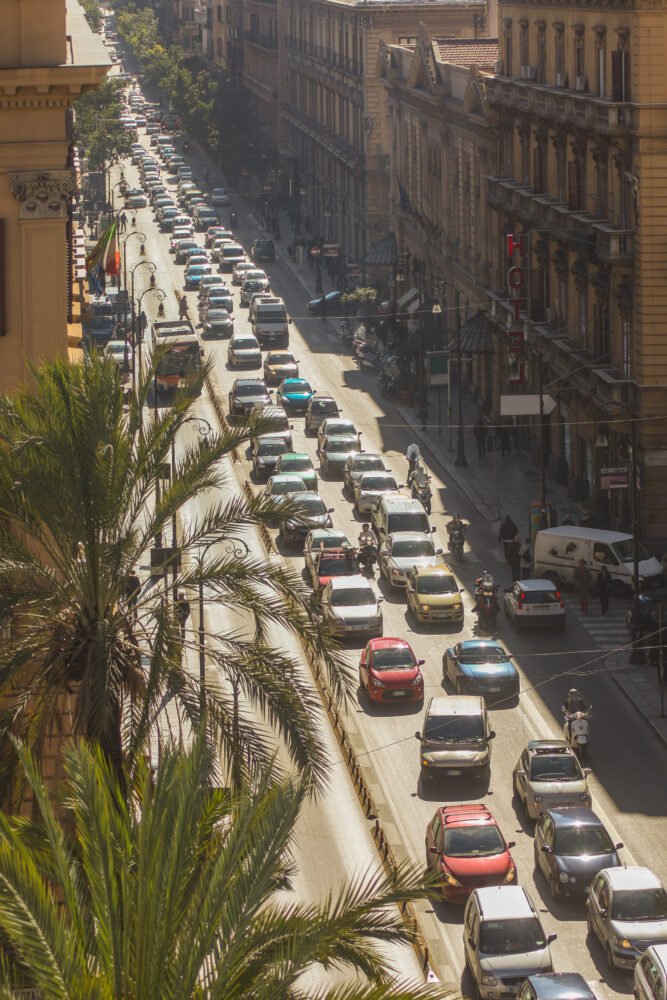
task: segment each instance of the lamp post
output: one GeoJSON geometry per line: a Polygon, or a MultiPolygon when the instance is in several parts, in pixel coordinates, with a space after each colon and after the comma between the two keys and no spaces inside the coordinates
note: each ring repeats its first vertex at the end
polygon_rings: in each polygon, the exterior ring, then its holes
{"type": "Polygon", "coordinates": [[[127,283],[127,257],[126,244],[129,239],[134,236],[139,236],[143,243],[146,239],[145,234],[136,230],[133,230],[121,241],[122,245],[123,269],[123,284],[126,294],[124,317],[125,328],[127,329],[127,310],[128,306],[127,295],[128,288],[127,283]]]}
{"type": "Polygon", "coordinates": [[[319,246],[315,245],[312,246],[310,251],[311,255],[314,259],[315,267],[315,295],[321,295],[323,291],[322,284],[321,261],[321,250],[319,246]]]}
{"type": "MultiPolygon", "coordinates": [[[[143,339],[143,330],[137,331],[137,314],[140,313],[140,306],[144,293],[155,289],[155,275],[157,268],[153,262],[147,260],[143,260],[135,264],[131,271],[131,321],[132,343],[133,371],[134,371],[135,356],[136,344],[139,343],[139,365],[141,370],[142,360],[142,353],[141,346],[143,339]],[[139,297],[138,309],[136,308],[135,291],[135,271],[142,266],[147,266],[151,274],[150,279],[149,286],[139,297]]],[[[136,382],[133,376],[133,388],[136,382]]],[[[166,297],[163,293],[162,300],[166,297]]]]}
{"type": "MultiPolygon", "coordinates": [[[[207,419],[194,415],[184,417],[181,423],[192,423],[196,431],[202,438],[206,438],[212,430],[211,425],[207,419]]],[[[176,465],[175,442],[175,434],[171,443],[171,484],[175,483],[176,465]]],[[[177,522],[175,511],[172,517],[172,547],[175,553],[177,545],[177,522]]],[[[177,596],[177,590],[176,586],[177,570],[176,558],[175,557],[172,565],[173,571],[173,600],[176,604],[177,596]]]]}
{"type": "Polygon", "coordinates": [[[457,429],[457,447],[454,465],[464,467],[468,465],[465,453],[464,431],[463,424],[462,375],[461,325],[460,320],[459,297],[459,293],[458,289],[454,287],[456,310],[457,342],[457,378],[458,382],[457,405],[458,424],[457,429]]]}

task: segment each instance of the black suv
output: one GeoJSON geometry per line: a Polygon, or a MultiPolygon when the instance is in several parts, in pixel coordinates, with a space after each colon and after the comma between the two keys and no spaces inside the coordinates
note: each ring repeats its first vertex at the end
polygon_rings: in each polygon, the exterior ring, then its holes
{"type": "Polygon", "coordinates": [[[271,262],[275,261],[275,246],[272,240],[268,239],[256,239],[251,251],[252,258],[256,262],[271,262]]]}

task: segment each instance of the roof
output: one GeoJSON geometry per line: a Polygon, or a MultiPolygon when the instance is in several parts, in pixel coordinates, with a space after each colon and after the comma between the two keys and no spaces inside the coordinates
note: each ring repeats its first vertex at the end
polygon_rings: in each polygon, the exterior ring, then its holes
{"type": "Polygon", "coordinates": [[[571,751],[569,744],[564,740],[530,740],[527,744],[527,749],[537,752],[554,752],[571,751]]]}
{"type": "Polygon", "coordinates": [[[536,996],[541,1000],[589,1000],[595,996],[582,976],[577,973],[549,973],[547,974],[540,974],[528,977],[536,996]]]}
{"type": "Polygon", "coordinates": [[[331,579],[330,584],[332,589],[346,589],[352,587],[357,587],[362,586],[370,589],[370,585],[368,579],[361,574],[355,574],[355,575],[336,577],[331,579]]]}
{"type": "Polygon", "coordinates": [[[523,918],[535,916],[535,912],[527,892],[521,885],[502,885],[498,886],[480,888],[475,891],[482,915],[485,920],[523,918]]]}
{"type": "MultiPolygon", "coordinates": [[[[404,532],[398,532],[389,534],[388,537],[392,539],[392,541],[422,541],[426,538],[429,538],[421,531],[408,531],[404,532]]],[[[363,480],[366,475],[373,476],[377,476],[378,472],[370,472],[362,475],[361,479],[363,480]]],[[[385,473],[386,475],[390,475],[389,473],[385,473]]]]}
{"type": "Polygon", "coordinates": [[[485,712],[482,696],[464,695],[449,696],[433,697],[429,703],[427,714],[448,716],[459,715],[479,715],[485,712]]]}
{"type": "Polygon", "coordinates": [[[369,265],[388,266],[392,266],[396,263],[398,256],[398,250],[396,238],[394,232],[389,232],[380,240],[373,245],[367,253],[363,263],[369,265]]]}
{"type": "Polygon", "coordinates": [[[491,332],[487,315],[482,311],[478,311],[473,317],[463,324],[460,330],[450,340],[446,346],[451,351],[459,351],[463,354],[493,354],[493,337],[491,332]]]}
{"type": "Polygon", "coordinates": [[[440,808],[441,817],[445,826],[450,827],[457,825],[463,826],[478,825],[491,825],[498,826],[495,819],[484,804],[479,804],[472,803],[464,805],[447,805],[440,808]]]}
{"type": "Polygon", "coordinates": [[[554,821],[555,826],[562,828],[574,826],[603,826],[602,822],[592,809],[583,807],[564,808],[555,809],[549,810],[549,814],[554,821]]]}
{"type": "Polygon", "coordinates": [[[527,580],[521,580],[517,581],[525,592],[551,591],[555,591],[558,589],[553,581],[545,579],[531,579],[527,580]]]}
{"type": "MultiPolygon", "coordinates": [[[[433,576],[437,575],[448,576],[453,576],[453,572],[447,564],[439,564],[422,566],[418,565],[414,567],[414,572],[420,576],[433,576]]],[[[423,533],[419,532],[420,536],[423,537],[423,533]]]]}
{"type": "Polygon", "coordinates": [[[660,888],[661,884],[657,876],[647,868],[636,866],[630,866],[605,870],[606,877],[614,891],[660,888]]]}
{"type": "MultiPolygon", "coordinates": [[[[418,511],[424,514],[424,508],[420,501],[416,499],[388,496],[381,499],[384,509],[393,513],[406,513],[418,511]]],[[[423,532],[413,533],[414,537],[423,537],[423,532]]],[[[408,533],[400,532],[402,535],[408,533]]]]}
{"type": "Polygon", "coordinates": [[[499,58],[498,39],[488,38],[435,38],[433,42],[441,61],[465,67],[478,66],[485,69],[492,69],[499,58]]]}
{"type": "Polygon", "coordinates": [[[381,637],[370,640],[370,644],[373,649],[392,648],[398,647],[403,648],[410,648],[409,643],[405,639],[394,637],[381,637]]]}
{"type": "Polygon", "coordinates": [[[465,649],[487,649],[485,648],[501,649],[504,653],[506,651],[502,641],[494,639],[468,639],[470,640],[465,640],[460,643],[461,647],[465,649]]]}
{"type": "Polygon", "coordinates": [[[620,532],[576,526],[562,526],[558,527],[545,529],[540,530],[539,535],[550,536],[580,538],[578,539],[612,543],[626,540],[632,537],[629,533],[620,532]]]}

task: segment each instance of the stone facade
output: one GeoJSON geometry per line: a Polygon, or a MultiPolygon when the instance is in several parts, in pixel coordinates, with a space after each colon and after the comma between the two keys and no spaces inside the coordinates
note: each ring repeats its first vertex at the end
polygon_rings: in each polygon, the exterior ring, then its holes
{"type": "Polygon", "coordinates": [[[378,49],[381,38],[387,44],[416,43],[420,20],[431,29],[453,37],[485,36],[488,32],[487,4],[478,0],[394,3],[322,0],[280,0],[284,7],[285,65],[286,81],[282,117],[287,127],[286,143],[293,213],[310,232],[340,245],[345,260],[362,262],[369,246],[386,233],[390,170],[386,142],[384,85],[378,70],[378,49]]]}
{"type": "MultiPolygon", "coordinates": [[[[588,500],[601,525],[630,527],[630,490],[603,490],[601,469],[630,465],[631,420],[635,422],[641,521],[645,537],[667,536],[667,438],[664,401],[667,397],[667,325],[664,270],[665,191],[667,187],[667,114],[664,53],[667,13],[660,3],[590,0],[585,3],[513,2],[500,6],[501,72],[486,81],[489,103],[501,122],[501,154],[498,172],[488,177],[489,202],[499,219],[499,253],[505,254],[503,233],[526,233],[527,247],[521,263],[527,272],[529,308],[521,311],[528,342],[523,354],[524,384],[514,386],[515,391],[535,388],[539,379],[559,404],[544,430],[551,469],[579,500],[588,500]]],[[[507,289],[499,288],[488,304],[495,316],[499,354],[510,364],[505,331],[511,323],[507,289]]]]}
{"type": "Polygon", "coordinates": [[[275,0],[245,0],[243,8],[243,84],[250,97],[252,111],[263,128],[261,142],[266,155],[275,154],[280,147],[281,123],[280,116],[282,65],[284,47],[281,42],[281,29],[282,5],[275,0]]]}
{"type": "Polygon", "coordinates": [[[81,92],[98,86],[111,65],[100,38],[92,33],[76,0],[6,0],[3,6],[3,31],[0,40],[0,267],[0,390],[5,392],[27,377],[29,364],[67,353],[67,321],[70,304],[71,244],[71,206],[76,187],[71,145],[72,105],[81,92]]]}

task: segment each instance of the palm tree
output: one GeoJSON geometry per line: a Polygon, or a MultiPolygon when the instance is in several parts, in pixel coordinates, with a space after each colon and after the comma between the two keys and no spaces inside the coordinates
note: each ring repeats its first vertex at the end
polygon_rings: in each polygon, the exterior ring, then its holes
{"type": "Polygon", "coordinates": [[[122,758],[136,756],[161,730],[167,707],[173,704],[184,726],[195,731],[205,710],[211,740],[221,747],[224,759],[253,766],[275,754],[274,731],[280,732],[293,762],[316,783],[323,781],[326,760],[317,733],[318,705],[295,660],[272,644],[277,628],[291,630],[323,662],[337,697],[344,697],[351,683],[342,659],[310,616],[307,591],[298,576],[280,563],[211,547],[207,556],[198,558],[204,544],[236,537],[276,512],[264,499],[247,500],[233,491],[222,459],[259,428],[249,423],[208,435],[181,451],[171,482],[158,495],[155,486],[161,466],[169,460],[173,442],[191,416],[207,371],[168,407],[145,414],[154,371],[139,377],[136,393],[124,407],[116,366],[94,355],[77,365],[60,360],[47,362],[34,372],[34,384],[0,400],[0,622],[4,633],[0,651],[0,796],[20,796],[20,783],[13,781],[16,759],[10,733],[26,742],[40,758],[45,739],[56,731],[70,705],[72,733],[97,741],[120,772],[122,758]],[[201,707],[199,685],[185,667],[179,623],[165,588],[145,586],[134,610],[125,599],[126,579],[187,503],[207,490],[214,498],[226,489],[225,498],[214,500],[201,518],[184,528],[178,547],[182,567],[174,589],[206,585],[207,598],[225,603],[254,621],[254,635],[210,636],[207,645],[221,681],[208,683],[201,707]],[[264,719],[265,727],[239,713],[237,693],[264,719]]]}
{"type": "Polygon", "coordinates": [[[307,788],[306,782],[259,780],[255,791],[236,794],[215,786],[212,754],[201,739],[188,751],[167,749],[156,777],[143,760],[123,786],[104,752],[83,740],[68,746],[64,798],[68,813],[63,830],[31,756],[18,748],[39,813],[35,824],[0,816],[0,930],[5,940],[0,996],[9,998],[19,985],[33,986],[44,1000],[300,1000],[307,997],[334,1000],[410,1000],[444,995],[430,987],[397,984],[379,946],[397,946],[411,940],[397,905],[428,895],[419,872],[406,866],[393,878],[370,873],[351,881],[319,905],[298,903],[289,893],[294,865],[289,853],[294,828],[307,788]],[[317,966],[336,971],[353,985],[308,993],[298,977],[317,966]]]}

